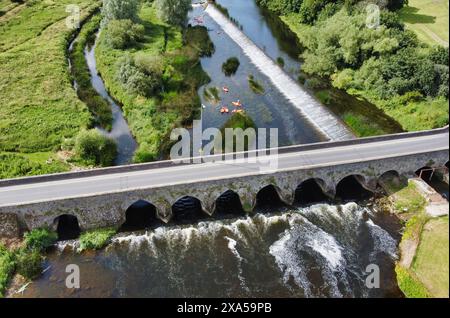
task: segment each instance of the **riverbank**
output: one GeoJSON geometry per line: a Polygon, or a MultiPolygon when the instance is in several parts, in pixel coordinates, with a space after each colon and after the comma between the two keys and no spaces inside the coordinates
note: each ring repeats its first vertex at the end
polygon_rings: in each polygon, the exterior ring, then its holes
{"type": "MultiPolygon", "coordinates": [[[[367,64],[356,68],[350,63],[340,63],[347,66],[335,67],[333,59],[327,60],[328,56],[319,52],[318,46],[319,39],[314,37],[325,31],[328,20],[328,25],[349,23],[357,18],[348,16],[344,19],[337,14],[326,21],[321,21],[311,25],[300,23],[300,13],[286,13],[279,16],[296,35],[306,51],[301,55],[307,62],[303,70],[310,74],[327,79],[333,87],[345,90],[349,94],[368,101],[377,107],[399,123],[405,131],[411,131],[424,130],[442,127],[448,124],[448,93],[444,93],[447,97],[433,96],[418,91],[425,88],[420,84],[414,87],[407,83],[408,79],[412,82],[411,75],[398,74],[394,78],[400,86],[394,87],[395,82],[379,83],[374,85],[368,82],[387,76],[376,73],[385,68],[382,61],[373,58],[368,60],[367,64]],[[402,85],[401,93],[389,93],[390,89],[396,90],[402,85]],[[384,94],[390,97],[379,97],[384,94]],[[406,76],[404,80],[401,76],[406,76]]],[[[395,39],[393,44],[410,45],[418,54],[414,59],[424,59],[424,65],[428,65],[426,60],[432,49],[424,47],[411,38],[409,43],[394,42],[401,41],[412,36],[397,30],[397,34],[404,33],[404,38],[395,39]]],[[[408,73],[415,62],[409,65],[408,48],[401,52],[404,56],[397,58],[394,53],[391,58],[392,62],[388,62],[393,68],[395,63],[401,63],[408,73]]],[[[364,133],[368,125],[354,116],[349,116],[343,120],[358,133],[364,133]]],[[[328,41],[337,35],[333,33],[328,38],[324,38],[323,46],[329,45],[328,41]]],[[[347,48],[335,47],[332,51],[347,50],[347,48]]],[[[443,71],[448,70],[448,64],[441,67],[443,71]]],[[[427,78],[434,77],[437,75],[423,75],[427,78]]],[[[363,48],[357,43],[360,47],[355,51],[359,52],[363,48]]],[[[438,87],[434,87],[430,90],[440,89],[438,87]]],[[[339,32],[336,26],[334,33],[339,32]]],[[[414,75],[420,71],[413,71],[414,75]]],[[[448,84],[443,84],[442,88],[448,84]]],[[[388,75],[392,76],[395,72],[388,75]]]]}
{"type": "Polygon", "coordinates": [[[406,297],[413,298],[436,297],[449,297],[449,236],[448,201],[442,203],[446,208],[447,215],[441,216],[434,216],[433,209],[436,210],[434,205],[439,204],[443,199],[435,192],[430,196],[431,190],[422,179],[410,179],[405,186],[397,177],[382,185],[389,195],[388,199],[391,203],[391,209],[405,223],[401,242],[399,247],[401,257],[396,266],[397,280],[400,288],[404,293],[406,297]]]}
{"type": "Polygon", "coordinates": [[[105,32],[101,32],[95,51],[98,69],[111,96],[121,104],[124,115],[139,146],[133,159],[136,163],[150,161],[164,157],[170,146],[169,134],[174,127],[190,125],[194,118],[199,118],[201,107],[197,89],[209,81],[207,74],[203,72],[199,61],[200,55],[208,53],[203,50],[206,44],[202,36],[192,36],[194,31],[189,28],[184,30],[164,23],[159,19],[153,6],[144,4],[139,13],[140,22],[144,27],[144,35],[138,46],[124,49],[113,49],[108,46],[105,32]],[[162,90],[153,94],[145,96],[133,92],[120,82],[118,75],[125,59],[128,59],[131,66],[138,58],[142,64],[148,63],[148,67],[158,67],[161,75],[157,80],[162,83],[162,90]]]}
{"type": "Polygon", "coordinates": [[[10,178],[22,176],[69,171],[71,166],[63,161],[57,154],[65,138],[73,137],[81,130],[91,126],[92,117],[87,106],[79,99],[71,84],[66,50],[75,31],[66,26],[67,13],[65,9],[68,4],[80,6],[81,22],[101,6],[101,1],[83,0],[64,0],[53,3],[42,1],[24,4],[16,7],[8,6],[0,10],[8,10],[0,19],[0,105],[0,174],[1,178],[10,178]]]}

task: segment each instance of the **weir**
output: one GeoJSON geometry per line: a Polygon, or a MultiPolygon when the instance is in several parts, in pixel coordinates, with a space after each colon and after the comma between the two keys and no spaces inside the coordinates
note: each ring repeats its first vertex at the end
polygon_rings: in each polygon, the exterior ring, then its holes
{"type": "Polygon", "coordinates": [[[207,5],[205,11],[243,51],[243,52],[262,73],[267,76],[276,88],[299,110],[302,115],[330,140],[346,140],[354,138],[352,132],[332,113],[317,101],[309,94],[287,74],[237,27],[213,5],[207,5]]]}

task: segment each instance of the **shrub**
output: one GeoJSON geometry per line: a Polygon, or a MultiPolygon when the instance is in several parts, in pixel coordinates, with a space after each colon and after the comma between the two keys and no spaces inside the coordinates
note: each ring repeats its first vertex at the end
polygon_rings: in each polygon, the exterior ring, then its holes
{"type": "Polygon", "coordinates": [[[24,241],[26,248],[30,250],[43,251],[47,248],[51,246],[56,242],[57,238],[57,233],[43,228],[41,229],[36,229],[29,232],[25,233],[24,237],[24,241]]]}
{"type": "Polygon", "coordinates": [[[122,84],[124,88],[129,92],[127,93],[149,97],[155,93],[162,87],[163,65],[162,58],[158,57],[139,55],[134,59],[131,55],[126,55],[119,61],[118,74],[117,72],[118,79],[122,84]]]}
{"type": "Polygon", "coordinates": [[[163,21],[172,25],[179,26],[183,26],[186,24],[188,11],[191,9],[191,0],[155,0],[155,6],[157,10],[158,15],[163,21]]]}
{"type": "Polygon", "coordinates": [[[227,60],[227,61],[223,63],[222,68],[222,70],[226,76],[230,76],[235,74],[240,65],[238,58],[234,57],[232,57],[227,60]]]}
{"type": "Polygon", "coordinates": [[[107,166],[112,165],[117,154],[117,147],[115,142],[110,138],[104,135],[96,129],[90,130],[84,130],[79,133],[76,138],[75,143],[75,147],[74,149],[76,154],[81,160],[85,161],[89,164],[92,164],[98,166],[107,166]]]}
{"type": "Polygon", "coordinates": [[[143,25],[133,23],[131,20],[111,20],[108,24],[105,30],[105,39],[106,43],[110,48],[119,49],[124,49],[133,45],[143,38],[145,30],[143,25]]]}
{"type": "Polygon", "coordinates": [[[190,27],[186,31],[184,40],[187,44],[193,47],[197,50],[200,57],[206,56],[210,56],[214,53],[215,49],[214,43],[210,39],[207,28],[203,26],[196,26],[190,27]]]}
{"type": "Polygon", "coordinates": [[[106,228],[107,229],[102,229],[89,231],[84,233],[80,236],[80,246],[79,251],[89,250],[94,250],[103,248],[108,243],[112,236],[116,233],[116,229],[106,228]]]}
{"type": "Polygon", "coordinates": [[[38,250],[34,250],[20,249],[16,254],[17,272],[24,277],[31,280],[37,278],[41,274],[42,270],[42,263],[43,259],[38,250]]]}
{"type": "Polygon", "coordinates": [[[277,57],[276,61],[277,63],[280,67],[284,67],[285,66],[285,62],[283,58],[281,57],[277,57]]]}
{"type": "Polygon", "coordinates": [[[112,20],[123,19],[128,19],[136,21],[138,16],[138,9],[140,4],[140,0],[103,0],[102,13],[104,18],[105,24],[112,20]]]}
{"type": "Polygon", "coordinates": [[[15,268],[15,264],[14,257],[13,253],[9,251],[6,247],[0,244],[0,298],[4,296],[3,294],[6,289],[10,279],[12,275],[15,268]]]}

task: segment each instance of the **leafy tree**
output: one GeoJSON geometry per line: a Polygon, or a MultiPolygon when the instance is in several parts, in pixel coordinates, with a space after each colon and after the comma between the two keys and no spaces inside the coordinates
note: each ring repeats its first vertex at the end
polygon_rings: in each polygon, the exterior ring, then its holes
{"type": "Polygon", "coordinates": [[[191,7],[191,0],[155,0],[155,5],[159,16],[163,21],[172,25],[179,26],[184,26],[187,21],[187,15],[191,7]]]}
{"type": "Polygon", "coordinates": [[[104,135],[97,129],[91,129],[93,130],[82,131],[78,134],[75,141],[75,145],[74,149],[77,156],[81,159],[91,164],[101,166],[108,166],[112,165],[117,154],[117,146],[115,142],[110,138],[104,135]]]}
{"type": "Polygon", "coordinates": [[[133,45],[137,42],[143,38],[145,30],[143,25],[134,23],[128,19],[123,20],[111,20],[107,25],[105,32],[105,40],[108,46],[115,49],[124,49],[133,45]]]}
{"type": "Polygon", "coordinates": [[[120,82],[129,93],[144,96],[150,96],[162,87],[162,80],[164,68],[164,64],[162,58],[153,56],[137,55],[135,59],[129,55],[125,55],[119,62],[119,66],[117,75],[120,82]]]}
{"type": "Polygon", "coordinates": [[[140,4],[140,0],[103,0],[102,14],[103,14],[105,24],[112,20],[116,20],[129,19],[133,21],[137,21],[138,15],[138,11],[140,4]]]}

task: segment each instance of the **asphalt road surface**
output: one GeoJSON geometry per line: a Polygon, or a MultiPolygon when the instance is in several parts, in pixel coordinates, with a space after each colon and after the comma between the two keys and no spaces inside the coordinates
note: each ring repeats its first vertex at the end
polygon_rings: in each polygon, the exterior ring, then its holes
{"type": "Polygon", "coordinates": [[[120,172],[96,176],[88,176],[63,180],[0,187],[0,206],[9,206],[37,202],[42,202],[65,198],[70,198],[88,196],[94,194],[108,193],[134,189],[160,187],[167,185],[181,184],[220,179],[232,179],[237,177],[282,171],[296,170],[324,166],[329,166],[403,156],[410,154],[417,154],[449,149],[449,134],[447,130],[442,133],[417,137],[407,137],[385,141],[379,141],[347,146],[337,146],[323,149],[307,150],[264,157],[264,160],[271,162],[272,166],[258,159],[251,162],[247,159],[228,160],[217,162],[174,166],[163,168],[136,171],[120,172]]]}

